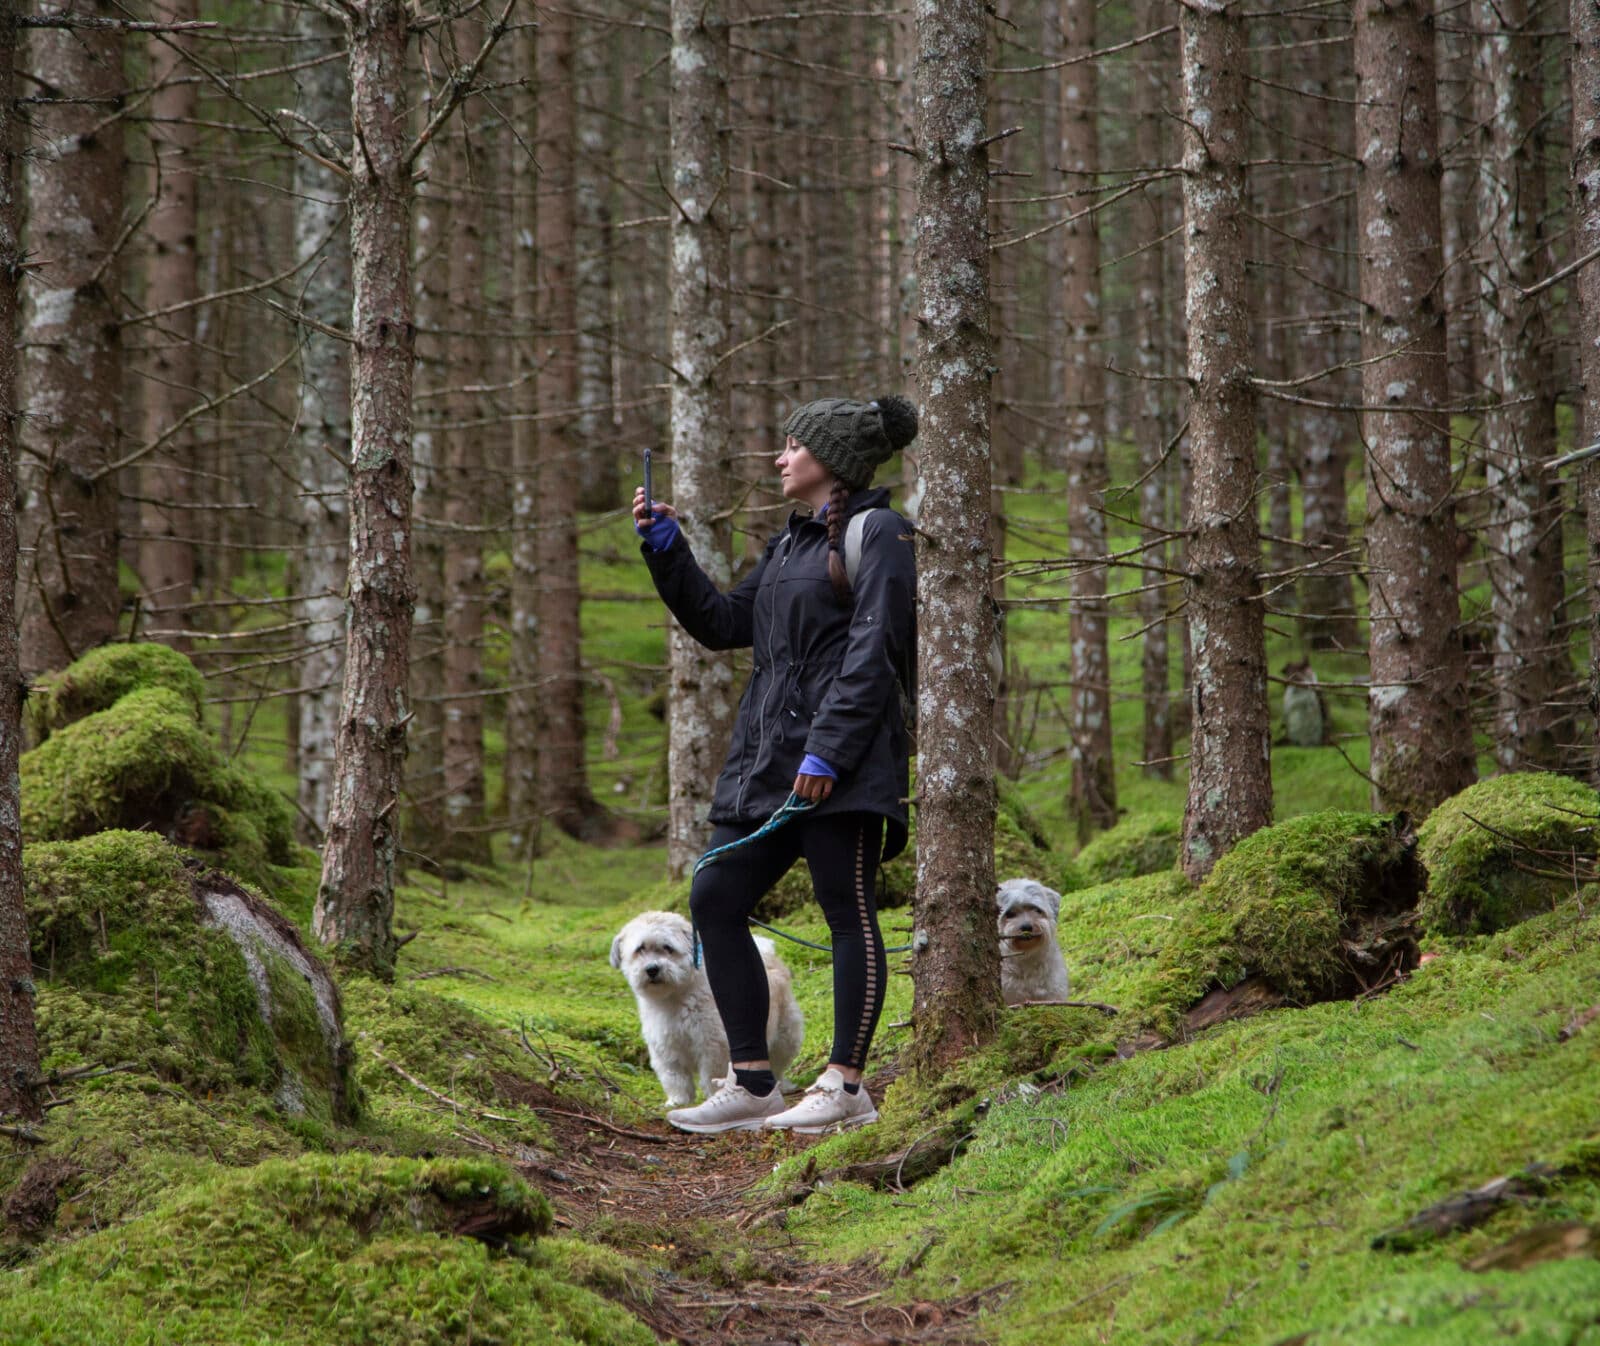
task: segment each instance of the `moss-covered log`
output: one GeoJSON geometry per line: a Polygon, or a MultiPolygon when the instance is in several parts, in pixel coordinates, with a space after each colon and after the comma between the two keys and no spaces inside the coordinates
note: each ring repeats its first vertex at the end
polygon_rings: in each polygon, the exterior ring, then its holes
{"type": "Polygon", "coordinates": [[[1144,996],[1143,1023],[1159,1040],[1278,1003],[1302,1004],[1360,994],[1417,965],[1419,955],[1412,921],[1422,879],[1408,817],[1326,811],[1294,819],[1251,835],[1220,861],[1192,900],[1183,905],[1144,996]],[[1253,981],[1251,992],[1203,1004],[1215,992],[1230,992],[1253,981]]]}

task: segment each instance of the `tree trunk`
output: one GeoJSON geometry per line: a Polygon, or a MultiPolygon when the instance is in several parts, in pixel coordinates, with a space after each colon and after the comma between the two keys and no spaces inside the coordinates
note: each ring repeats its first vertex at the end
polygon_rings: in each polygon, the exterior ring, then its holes
{"type": "MultiPolygon", "coordinates": [[[[672,234],[671,439],[673,499],[702,568],[720,589],[731,585],[731,506],[734,502],[728,371],[722,354],[728,343],[729,240],[726,155],[729,37],[725,12],[714,0],[673,0],[671,72],[672,234]]],[[[689,872],[708,841],[711,795],[728,743],[736,707],[732,654],[709,651],[690,638],[674,619],[669,627],[669,873],[678,878],[689,872]]]]}
{"type": "MultiPolygon", "coordinates": [[[[1105,493],[1109,480],[1105,442],[1105,383],[1100,312],[1100,252],[1097,214],[1089,214],[1064,228],[1062,301],[1067,335],[1064,388],[1069,556],[1073,564],[1069,627],[1071,667],[1071,804],[1080,844],[1097,828],[1111,828],[1117,817],[1112,735],[1106,567],[1098,561],[1107,554],[1105,493]]],[[[1080,58],[1062,77],[1060,162],[1070,188],[1087,191],[1095,186],[1099,156],[1096,64],[1085,58],[1095,47],[1095,0],[1064,0],[1060,7],[1064,58],[1080,58]]],[[[1075,201],[1064,208],[1077,211],[1075,201]]]]}
{"type": "Polygon", "coordinates": [[[1496,710],[1494,738],[1496,759],[1503,770],[1546,769],[1560,764],[1553,701],[1568,679],[1565,638],[1559,627],[1563,595],[1560,481],[1541,466],[1554,452],[1554,382],[1548,367],[1554,353],[1544,322],[1547,299],[1520,294],[1544,275],[1544,133],[1538,38],[1529,0],[1484,0],[1479,7],[1480,25],[1491,25],[1492,120],[1486,178],[1492,209],[1482,227],[1494,222],[1488,272],[1495,292],[1484,313],[1491,405],[1483,429],[1489,520],[1487,550],[1493,613],[1496,710]]]}
{"type": "MultiPolygon", "coordinates": [[[[118,458],[122,370],[119,303],[121,269],[113,252],[123,221],[123,123],[116,114],[123,96],[122,35],[111,29],[39,29],[31,34],[32,75],[47,99],[34,112],[31,129],[34,151],[26,158],[29,269],[23,295],[21,530],[20,658],[27,679],[64,666],[90,648],[115,638],[118,624],[118,482],[109,465],[118,458]]],[[[38,13],[106,19],[122,18],[120,7],[107,0],[41,0],[38,13]]]]}
{"type": "MultiPolygon", "coordinates": [[[[1573,177],[1574,253],[1582,257],[1600,248],[1600,0],[1570,0],[1573,177]]],[[[1581,465],[1578,490],[1586,514],[1589,652],[1589,709],[1593,717],[1588,776],[1591,782],[1600,782],[1600,458],[1591,457],[1581,465]]],[[[1584,440],[1600,439],[1600,267],[1591,264],[1578,272],[1574,282],[1578,301],[1576,327],[1581,360],[1584,440]]]]}
{"type": "MultiPolygon", "coordinates": [[[[150,40],[149,53],[152,83],[150,137],[155,166],[155,200],[147,221],[151,250],[145,307],[154,311],[190,302],[199,294],[196,243],[199,132],[195,122],[197,90],[184,59],[189,40],[182,34],[166,34],[150,40]]],[[[194,515],[182,507],[192,500],[193,436],[185,429],[140,464],[139,570],[150,635],[176,648],[188,650],[189,609],[195,578],[194,515]]],[[[195,308],[169,313],[149,329],[153,352],[145,395],[144,439],[150,443],[168,432],[199,398],[195,308]]],[[[157,22],[184,22],[198,19],[198,0],[152,0],[150,17],[157,22]]]]}
{"type": "MultiPolygon", "coordinates": [[[[449,426],[443,438],[445,459],[443,512],[446,523],[443,563],[443,644],[442,771],[444,832],[439,853],[451,859],[487,864],[490,858],[489,834],[485,826],[483,655],[485,584],[481,534],[485,458],[478,395],[469,389],[485,382],[482,343],[476,331],[486,325],[483,302],[483,200],[488,179],[465,117],[460,118],[444,155],[451,164],[453,209],[449,243],[448,286],[452,333],[447,369],[449,426]]],[[[481,45],[481,24],[466,19],[455,24],[470,51],[481,45]]]]}
{"type": "MultiPolygon", "coordinates": [[[[447,391],[452,381],[450,332],[454,316],[449,283],[453,225],[447,138],[437,136],[419,155],[411,256],[416,334],[412,455],[415,500],[420,502],[413,540],[413,579],[416,590],[409,683],[413,719],[408,727],[405,787],[408,803],[408,851],[435,861],[446,847],[444,761],[445,703],[439,695],[444,682],[446,593],[444,577],[445,532],[441,525],[447,493],[447,391]]],[[[430,122],[442,89],[425,85],[414,127],[419,132],[430,122]]],[[[412,79],[422,79],[422,73],[413,67],[412,79]]]]}
{"type": "Polygon", "coordinates": [[[411,408],[414,336],[409,250],[411,182],[404,94],[406,13],[400,0],[351,0],[346,7],[352,121],[359,147],[350,157],[349,194],[353,272],[352,473],[350,497],[349,630],[328,833],[312,928],[324,944],[336,946],[339,962],[389,981],[393,976],[396,945],[391,923],[407,719],[407,677],[415,590],[411,570],[412,527],[411,408]]]}
{"type": "MultiPolygon", "coordinates": [[[[510,548],[510,633],[503,778],[509,849],[513,858],[526,861],[537,852],[541,839],[538,787],[537,696],[538,662],[538,562],[535,533],[539,435],[532,415],[537,411],[535,322],[536,250],[539,180],[532,146],[537,143],[536,100],[528,99],[528,116],[520,119],[522,136],[512,138],[513,251],[511,261],[513,363],[511,483],[512,529],[510,548]]],[[[524,71],[536,68],[536,40],[533,30],[524,27],[515,36],[515,67],[524,71]]]]}
{"type": "Polygon", "coordinates": [[[1445,271],[1443,288],[1448,346],[1449,390],[1452,402],[1466,402],[1482,393],[1477,378],[1479,364],[1478,337],[1479,277],[1474,253],[1483,250],[1479,224],[1477,187],[1479,138],[1474,129],[1478,104],[1473,53],[1476,36],[1461,25],[1436,35],[1443,171],[1441,181],[1441,236],[1445,271]]]}
{"type": "Polygon", "coordinates": [[[16,345],[17,289],[23,273],[24,253],[18,231],[17,182],[18,129],[15,108],[15,68],[18,56],[17,2],[0,0],[0,1115],[36,1121],[43,1114],[36,1088],[40,1062],[34,1011],[35,991],[24,905],[19,773],[22,681],[19,664],[15,602],[18,548],[15,465],[17,444],[16,345]]]}
{"type": "Polygon", "coordinates": [[[538,781],[542,812],[571,836],[594,840],[605,815],[590,793],[587,775],[583,668],[580,636],[577,514],[579,506],[579,450],[574,432],[577,396],[574,166],[576,139],[573,58],[574,20],[570,11],[544,10],[537,46],[540,109],[538,246],[541,360],[537,380],[540,436],[536,543],[539,571],[539,636],[537,650],[541,694],[537,702],[538,781]]]}
{"type": "MultiPolygon", "coordinates": [[[[1308,643],[1314,649],[1357,649],[1358,641],[1348,520],[1349,431],[1344,413],[1322,406],[1294,407],[1298,429],[1302,508],[1303,561],[1312,567],[1299,582],[1300,602],[1308,643]]],[[[1351,216],[1343,197],[1350,181],[1338,159],[1315,172],[1317,205],[1305,214],[1302,291],[1318,316],[1305,332],[1306,367],[1313,370],[1334,368],[1349,355],[1343,335],[1344,295],[1348,292],[1346,254],[1351,216]]],[[[1334,63],[1345,60],[1342,47],[1323,43],[1302,53],[1303,68],[1293,114],[1300,146],[1330,144],[1340,156],[1350,152],[1347,122],[1327,116],[1333,100],[1347,94],[1334,63]]],[[[1312,401],[1341,401],[1352,380],[1341,374],[1318,385],[1312,401]]]]}
{"type": "MultiPolygon", "coordinates": [[[[1250,135],[1253,142],[1252,156],[1266,167],[1250,177],[1246,207],[1252,223],[1244,235],[1246,254],[1252,265],[1247,268],[1257,373],[1269,382],[1285,379],[1290,363],[1289,334],[1300,330],[1296,321],[1304,296],[1296,292],[1286,226],[1294,206],[1290,161],[1303,149],[1287,135],[1288,48],[1296,36],[1289,25],[1269,11],[1246,29],[1255,35],[1251,95],[1257,109],[1250,135]]],[[[1293,541],[1293,466],[1299,447],[1297,429],[1299,409],[1275,397],[1257,398],[1256,417],[1263,453],[1261,489],[1266,505],[1263,588],[1269,593],[1268,607],[1279,611],[1296,607],[1295,588],[1280,579],[1303,559],[1293,541]]]]}
{"type": "MultiPolygon", "coordinates": [[[[896,286],[897,320],[895,348],[905,395],[915,401],[919,395],[916,380],[921,361],[918,321],[920,306],[916,266],[917,248],[916,160],[908,154],[894,153],[895,238],[891,254],[896,286]]],[[[911,13],[899,13],[891,20],[894,26],[893,47],[897,85],[894,103],[899,144],[911,145],[915,136],[915,65],[918,47],[916,21],[911,13]]],[[[920,449],[901,454],[902,492],[909,518],[918,514],[913,502],[920,499],[920,449]]]]}
{"type": "Polygon", "coordinates": [[[928,487],[919,523],[919,728],[917,881],[913,967],[914,1067],[926,1075],[944,1068],[994,1033],[1000,996],[993,909],[994,780],[990,765],[994,691],[985,662],[993,625],[987,511],[990,489],[989,416],[992,357],[988,286],[985,5],[980,0],[915,0],[918,42],[915,93],[918,219],[917,269],[921,285],[922,472],[928,487]]]}
{"type": "Polygon", "coordinates": [[[597,23],[584,37],[577,54],[577,81],[582,95],[577,108],[576,222],[578,242],[576,266],[576,308],[578,324],[578,433],[581,506],[587,511],[606,511],[624,505],[612,411],[611,363],[613,342],[611,315],[613,281],[610,182],[607,176],[613,115],[609,105],[608,27],[597,23]]]}
{"type": "MultiPolygon", "coordinates": [[[[1137,218],[1142,250],[1137,265],[1135,315],[1138,369],[1147,379],[1138,384],[1135,430],[1139,456],[1142,561],[1155,568],[1167,565],[1168,498],[1173,474],[1163,457],[1173,430],[1170,392],[1160,378],[1167,373],[1168,350],[1165,317],[1165,235],[1164,185],[1146,187],[1137,218]]],[[[1139,619],[1144,629],[1141,664],[1144,773],[1149,776],[1170,781],[1174,773],[1167,616],[1169,590],[1158,586],[1164,577],[1158,569],[1144,572],[1143,583],[1150,586],[1139,598],[1139,619]]],[[[1169,73],[1164,59],[1169,49],[1163,41],[1153,46],[1134,76],[1136,166],[1143,172],[1154,172],[1166,163],[1162,128],[1170,100],[1169,73]]],[[[1136,26],[1142,34],[1161,26],[1163,11],[1158,0],[1141,0],[1136,26]]]]}
{"type": "MultiPolygon", "coordinates": [[[[327,827],[345,641],[345,580],[350,535],[347,502],[350,472],[350,374],[348,345],[307,324],[302,330],[296,453],[305,494],[299,503],[304,531],[300,565],[301,619],[307,622],[298,701],[297,784],[301,840],[319,845],[327,827]]],[[[296,258],[304,267],[300,307],[313,324],[341,331],[349,326],[352,306],[350,245],[343,178],[302,154],[294,159],[294,223],[296,258]]],[[[349,87],[344,62],[328,59],[298,72],[299,112],[343,151],[351,149],[349,87]]],[[[339,48],[343,29],[309,5],[298,12],[302,60],[326,56],[339,48]]]]}
{"type": "Polygon", "coordinates": [[[1237,841],[1271,822],[1272,798],[1263,606],[1259,591],[1260,550],[1254,490],[1256,465],[1254,404],[1243,226],[1246,151],[1244,22],[1231,0],[1193,0],[1181,10],[1180,31],[1184,93],[1184,181],[1188,371],[1192,394],[1190,425],[1193,467],[1187,602],[1194,649],[1190,777],[1183,831],[1183,868],[1197,882],[1237,841]]]}
{"type": "Polygon", "coordinates": [[[1358,179],[1363,402],[1397,410],[1365,412],[1371,688],[1369,708],[1374,809],[1407,810],[1420,817],[1475,777],[1463,650],[1457,628],[1456,544],[1446,414],[1426,410],[1446,404],[1448,393],[1442,300],[1436,92],[1431,0],[1359,0],[1355,13],[1356,143],[1361,162],[1358,179]]]}

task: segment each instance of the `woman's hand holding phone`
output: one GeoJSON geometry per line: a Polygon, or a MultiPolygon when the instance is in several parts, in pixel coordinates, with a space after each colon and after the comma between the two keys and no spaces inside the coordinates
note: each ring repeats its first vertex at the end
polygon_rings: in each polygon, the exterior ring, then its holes
{"type": "Polygon", "coordinates": [[[642,486],[636,489],[632,510],[636,533],[643,539],[651,550],[663,551],[670,547],[678,535],[677,511],[669,504],[658,500],[647,502],[645,490],[642,486]]]}
{"type": "Polygon", "coordinates": [[[662,518],[677,519],[677,511],[672,505],[660,500],[654,500],[647,506],[644,488],[640,486],[635,489],[632,511],[636,527],[647,529],[653,523],[662,518]]]}

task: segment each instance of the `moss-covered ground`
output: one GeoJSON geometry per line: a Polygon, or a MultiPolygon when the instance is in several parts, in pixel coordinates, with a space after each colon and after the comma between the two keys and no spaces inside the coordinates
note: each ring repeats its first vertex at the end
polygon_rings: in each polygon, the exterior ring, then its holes
{"type": "MultiPolygon", "coordinates": [[[[351,1120],[286,1115],[251,1073],[162,1029],[185,1024],[174,990],[146,992],[133,942],[99,931],[93,881],[57,904],[62,975],[40,987],[55,1079],[38,1143],[0,1141],[0,1343],[525,1342],[776,1339],[759,1318],[731,1321],[727,1305],[811,1295],[906,1307],[918,1333],[935,1334],[911,1301],[961,1301],[944,1338],[1012,1343],[1477,1343],[1600,1346],[1600,1261],[1590,1254],[1480,1274],[1466,1263],[1532,1227],[1569,1221],[1600,1230],[1600,1015],[1600,892],[1573,882],[1515,911],[1533,917],[1489,934],[1428,933],[1424,964],[1378,995],[1281,1008],[1142,1052],[1129,1041],[1215,984],[1274,972],[1297,1003],[1325,990],[1328,942],[1397,845],[1390,820],[1370,817],[1355,657],[1317,654],[1340,747],[1274,750],[1278,829],[1195,890],[1170,863],[1184,786],[1140,771],[1138,642],[1113,644],[1114,726],[1124,827],[1079,855],[1067,841],[1066,764],[1052,716],[1019,713],[1020,778],[1005,789],[998,867],[1042,878],[1064,893],[1059,930],[1077,996],[1118,1008],[1032,1007],[1006,1012],[997,1041],[932,1086],[894,1076],[911,1002],[909,977],[894,975],[871,1069],[884,1120],[849,1137],[692,1140],[665,1136],[630,993],[606,960],[610,937],[636,911],[683,904],[659,844],[601,851],[552,836],[538,860],[440,876],[419,864],[399,891],[397,925],[410,932],[392,987],[352,978],[342,985],[359,1105],[351,1120]],[[1456,1234],[1373,1242],[1445,1197],[1536,1165],[1525,1195],[1456,1234]],[[935,1173],[900,1190],[841,1179],[836,1171],[937,1135],[950,1147],[935,1173]]],[[[227,846],[293,921],[308,929],[316,867],[281,844],[285,814],[243,794],[221,798],[238,771],[256,787],[288,793],[281,699],[264,699],[220,757],[190,731],[192,679],[124,653],[35,712],[43,743],[122,736],[107,715],[143,693],[126,731],[173,738],[223,829],[235,808],[261,839],[227,846]]],[[[585,638],[595,668],[591,768],[598,795],[648,827],[661,816],[663,726],[652,708],[665,635],[622,523],[595,522],[585,536],[585,638]]],[[[1057,576],[1013,579],[1012,648],[1043,705],[1065,670],[1057,576]]],[[[823,1065],[831,1004],[827,956],[779,941],[810,1028],[796,1079],[823,1065]]],[[[1014,559],[1060,554],[1058,482],[1042,479],[1012,494],[1014,559]]],[[[775,920],[797,935],[825,944],[826,928],[795,881],[775,920]]],[[[796,1316],[789,1339],[854,1339],[796,1316]]],[[[1269,639],[1273,669],[1304,651],[1282,630],[1269,639]]],[[[896,904],[884,916],[890,943],[905,942],[910,912],[896,904]]],[[[38,798],[39,817],[68,817],[55,797],[38,798]]],[[[897,901],[911,880],[905,864],[887,879],[897,901]]],[[[48,763],[52,790],[67,779],[64,754],[48,763]]],[[[492,803],[500,732],[490,723],[492,803]]]]}

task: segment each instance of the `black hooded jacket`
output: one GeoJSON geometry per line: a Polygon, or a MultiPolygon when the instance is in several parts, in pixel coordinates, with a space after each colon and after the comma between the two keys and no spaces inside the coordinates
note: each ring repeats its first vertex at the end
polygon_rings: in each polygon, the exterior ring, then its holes
{"type": "Polygon", "coordinates": [[[884,859],[895,856],[906,846],[909,743],[897,681],[915,666],[915,566],[910,527],[888,508],[888,492],[880,488],[854,492],[842,507],[845,520],[860,510],[879,509],[864,524],[861,555],[851,602],[841,605],[829,581],[827,524],[792,513],[786,528],[771,539],[754,571],[723,595],[700,568],[681,533],[665,551],[642,548],[657,590],[670,610],[694,640],[711,649],[753,648],[753,669],[738,710],[726,763],[717,783],[709,816],[712,822],[762,822],[787,800],[806,752],[833,766],[838,776],[830,797],[815,806],[817,814],[855,811],[879,814],[887,820],[884,859]]]}

